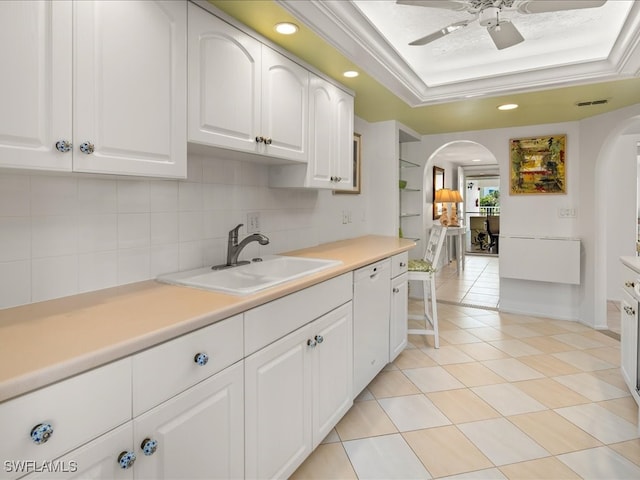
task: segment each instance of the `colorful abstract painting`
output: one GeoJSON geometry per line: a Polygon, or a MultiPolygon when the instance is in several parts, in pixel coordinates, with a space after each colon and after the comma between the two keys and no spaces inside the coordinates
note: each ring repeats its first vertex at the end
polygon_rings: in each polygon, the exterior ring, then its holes
{"type": "Polygon", "coordinates": [[[537,137],[510,139],[510,194],[566,194],[566,135],[550,135],[537,137]]]}

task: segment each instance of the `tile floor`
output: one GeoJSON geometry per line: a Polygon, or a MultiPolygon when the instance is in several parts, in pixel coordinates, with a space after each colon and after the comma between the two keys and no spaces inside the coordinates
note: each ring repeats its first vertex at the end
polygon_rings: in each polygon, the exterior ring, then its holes
{"type": "MultiPolygon", "coordinates": [[[[638,427],[638,408],[623,382],[619,370],[620,344],[616,339],[577,323],[500,313],[496,311],[442,303],[439,307],[441,349],[433,349],[433,337],[409,336],[409,346],[369,384],[334,430],[294,474],[292,479],[423,479],[436,478],[459,479],[640,479],[640,431],[638,427]]],[[[419,312],[423,305],[412,301],[409,310],[419,312]]],[[[490,261],[483,268],[493,274],[490,261]]]]}

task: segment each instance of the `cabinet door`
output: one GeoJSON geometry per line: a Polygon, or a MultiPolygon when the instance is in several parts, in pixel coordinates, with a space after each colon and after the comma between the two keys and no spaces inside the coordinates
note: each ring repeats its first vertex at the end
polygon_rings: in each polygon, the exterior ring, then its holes
{"type": "Polygon", "coordinates": [[[354,165],[354,101],[353,96],[341,90],[336,88],[336,101],[334,125],[334,142],[335,150],[334,154],[335,164],[335,174],[339,179],[336,185],[339,189],[349,190],[354,188],[354,175],[358,174],[354,165]]]}
{"type": "Polygon", "coordinates": [[[47,464],[47,468],[24,478],[31,480],[39,479],[56,480],[88,479],[103,480],[132,480],[134,468],[122,469],[118,460],[122,452],[131,452],[133,433],[132,423],[130,422],[101,436],[65,456],[47,464]]]}
{"type": "Polygon", "coordinates": [[[245,420],[246,424],[245,443],[245,474],[247,478],[287,478],[312,451],[311,414],[311,377],[309,373],[310,351],[312,347],[307,345],[309,338],[309,327],[304,327],[253,354],[245,359],[245,420]]]}
{"type": "Polygon", "coordinates": [[[2,109],[0,120],[0,166],[22,168],[71,171],[72,152],[61,153],[54,148],[58,140],[72,141],[72,72],[71,1],[4,1],[0,2],[0,64],[6,67],[0,77],[0,102],[2,109]]]}
{"type": "Polygon", "coordinates": [[[114,173],[155,176],[186,177],[186,96],[187,56],[186,45],[187,3],[180,1],[134,0],[126,1],[74,2],[74,115],[73,120],[74,142],[74,170],[83,172],[114,173]],[[84,142],[93,145],[93,153],[81,153],[79,148],[84,142]]]}
{"type": "Polygon", "coordinates": [[[316,343],[313,349],[313,369],[312,373],[313,383],[312,397],[313,407],[313,449],[321,442],[344,415],[352,404],[353,394],[353,381],[352,304],[349,302],[312,323],[311,337],[316,343]]]}
{"type": "Polygon", "coordinates": [[[390,330],[389,361],[391,362],[403,351],[407,344],[408,340],[407,336],[408,322],[408,279],[407,274],[404,274],[392,279],[391,284],[390,330]]]}
{"type": "Polygon", "coordinates": [[[227,479],[244,478],[243,365],[239,362],[153,409],[134,420],[134,444],[137,457],[135,468],[135,478],[153,479],[206,478],[227,479]],[[146,439],[157,442],[157,450],[146,456],[142,445],[146,439]]]}
{"type": "Polygon", "coordinates": [[[335,104],[335,92],[332,85],[316,76],[311,76],[310,82],[309,121],[310,134],[309,147],[309,160],[306,186],[318,188],[334,188],[333,179],[335,175],[333,161],[334,151],[334,134],[335,124],[334,120],[335,104]]]}
{"type": "Polygon", "coordinates": [[[257,144],[255,138],[260,135],[261,61],[261,43],[195,5],[189,3],[189,118],[188,123],[189,141],[256,153],[261,145],[257,144]]]}
{"type": "Polygon", "coordinates": [[[262,46],[262,88],[261,131],[260,135],[268,139],[266,144],[262,144],[266,154],[304,163],[308,160],[308,110],[309,72],[299,65],[267,47],[262,46]]]}
{"type": "Polygon", "coordinates": [[[318,188],[342,189],[347,190],[353,188],[354,165],[353,160],[353,97],[323,79],[312,75],[310,79],[309,138],[309,161],[306,186],[318,188]]]}
{"type": "Polygon", "coordinates": [[[622,375],[628,387],[632,392],[636,391],[637,387],[638,349],[638,302],[624,291],[621,303],[621,369],[622,375]]]}

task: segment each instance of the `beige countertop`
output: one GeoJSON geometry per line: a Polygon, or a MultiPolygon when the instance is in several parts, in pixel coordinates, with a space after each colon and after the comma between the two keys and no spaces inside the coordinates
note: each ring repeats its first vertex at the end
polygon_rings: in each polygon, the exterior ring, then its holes
{"type": "Polygon", "coordinates": [[[412,240],[370,235],[285,253],[290,255],[343,261],[342,265],[246,296],[234,296],[187,287],[164,284],[151,280],[53,300],[0,310],[0,402],[118,359],[292,293],[389,256],[409,250],[416,245],[412,240]]]}
{"type": "Polygon", "coordinates": [[[640,273],[640,257],[636,256],[622,256],[624,257],[620,257],[621,262],[625,265],[632,269],[636,272],[640,273]]]}

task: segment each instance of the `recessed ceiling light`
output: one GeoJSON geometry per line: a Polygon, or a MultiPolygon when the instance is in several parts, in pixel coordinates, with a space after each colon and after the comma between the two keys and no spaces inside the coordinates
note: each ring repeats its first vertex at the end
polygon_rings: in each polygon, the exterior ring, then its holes
{"type": "Polygon", "coordinates": [[[358,76],[359,76],[359,72],[355,71],[345,71],[343,74],[344,77],[350,78],[354,78],[358,76]]]}
{"type": "Polygon", "coordinates": [[[512,110],[518,108],[519,105],[517,104],[504,104],[497,107],[498,109],[503,111],[508,110],[512,110]]]}
{"type": "Polygon", "coordinates": [[[482,160],[480,159],[475,158],[477,159],[472,159],[472,162],[479,162],[482,160]]]}
{"type": "Polygon", "coordinates": [[[282,22],[277,24],[276,24],[274,28],[279,33],[285,35],[290,35],[296,33],[298,30],[298,26],[295,24],[288,22],[282,22]]]}

